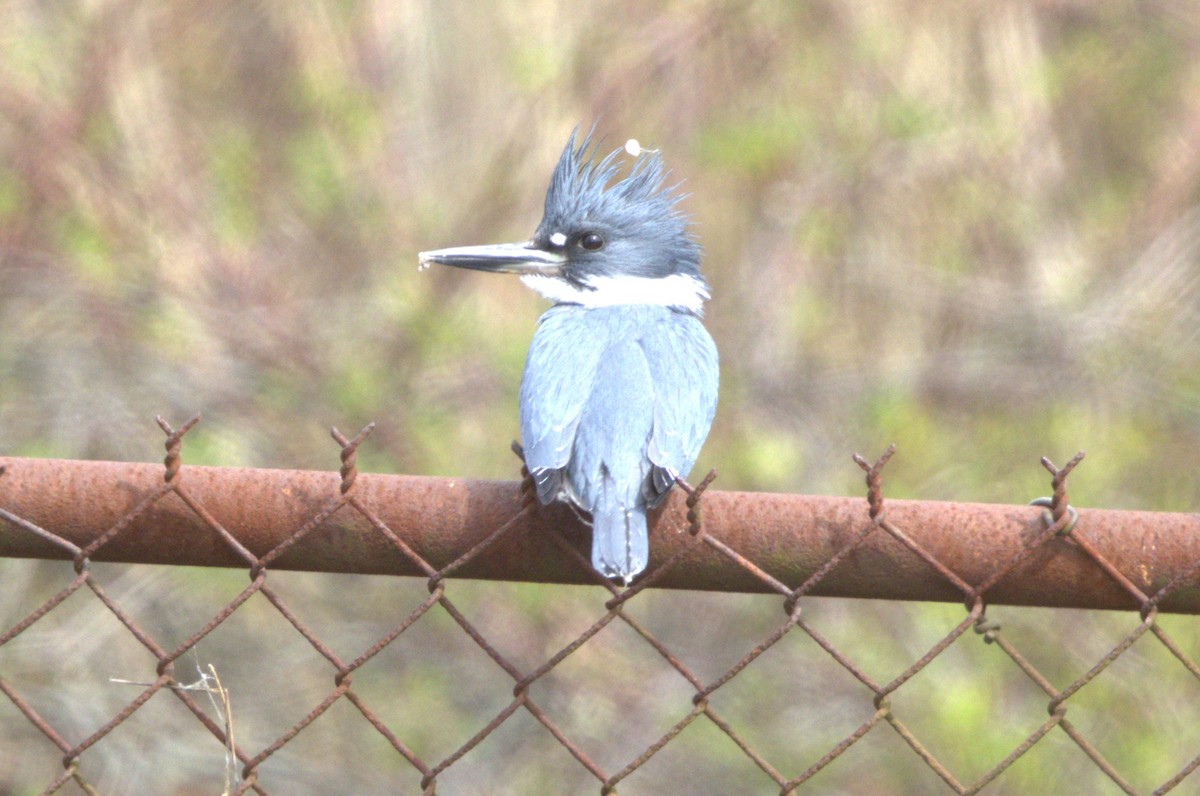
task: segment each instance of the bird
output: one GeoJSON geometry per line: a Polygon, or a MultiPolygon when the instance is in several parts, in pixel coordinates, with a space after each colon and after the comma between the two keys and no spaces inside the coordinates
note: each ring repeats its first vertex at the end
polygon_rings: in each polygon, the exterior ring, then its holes
{"type": "Polygon", "coordinates": [[[543,218],[529,241],[439,249],[418,254],[421,271],[435,264],[490,272],[519,274],[523,283],[554,304],[539,319],[528,350],[519,395],[519,417],[524,459],[542,505],[561,500],[590,515],[592,531],[591,563],[597,572],[626,586],[648,566],[647,510],[660,505],[677,481],[690,473],[713,422],[718,399],[719,369],[717,347],[701,320],[711,290],[701,271],[701,245],[691,231],[691,217],[679,208],[679,184],[666,185],[667,173],[660,151],[642,149],[632,138],[623,149],[635,158],[620,180],[622,148],[600,157],[592,128],[578,145],[576,127],[557,161],[545,197],[543,218]]]}

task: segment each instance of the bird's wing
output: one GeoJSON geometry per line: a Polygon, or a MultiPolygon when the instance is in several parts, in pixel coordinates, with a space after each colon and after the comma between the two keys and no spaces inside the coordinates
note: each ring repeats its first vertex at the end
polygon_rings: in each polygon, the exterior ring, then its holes
{"type": "Polygon", "coordinates": [[[654,466],[646,485],[646,498],[650,506],[657,505],[671,488],[677,476],[687,477],[692,468],[710,428],[716,409],[718,390],[718,357],[715,345],[699,320],[693,316],[677,315],[672,320],[656,326],[660,333],[644,337],[641,342],[650,366],[655,395],[653,429],[646,454],[654,466]]]}
{"type": "Polygon", "coordinates": [[[564,479],[564,470],[570,459],[581,415],[588,396],[592,390],[599,362],[606,341],[595,340],[582,333],[580,325],[572,322],[576,308],[562,306],[549,309],[541,318],[528,352],[520,393],[520,416],[525,462],[536,483],[541,503],[549,503],[569,488],[564,479]]]}

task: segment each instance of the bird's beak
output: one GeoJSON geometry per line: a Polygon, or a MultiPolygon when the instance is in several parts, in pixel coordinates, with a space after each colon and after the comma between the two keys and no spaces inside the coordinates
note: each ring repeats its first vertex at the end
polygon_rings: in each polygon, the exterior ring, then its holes
{"type": "Polygon", "coordinates": [[[495,272],[554,276],[559,274],[567,259],[563,254],[543,249],[531,242],[458,247],[419,253],[420,270],[424,270],[434,263],[476,270],[495,272]]]}

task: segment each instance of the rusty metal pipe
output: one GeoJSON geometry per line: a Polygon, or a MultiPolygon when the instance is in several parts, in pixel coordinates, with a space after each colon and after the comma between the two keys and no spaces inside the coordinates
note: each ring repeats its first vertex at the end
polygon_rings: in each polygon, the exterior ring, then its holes
{"type": "MultiPolygon", "coordinates": [[[[704,529],[788,586],[795,588],[871,523],[866,499],[710,491],[703,496],[704,529]]],[[[0,457],[0,510],[34,524],[83,549],[164,484],[163,467],[147,464],[10,458],[0,457]]],[[[434,568],[444,567],[511,518],[522,504],[518,483],[423,477],[359,474],[351,493],[434,568]]],[[[183,467],[177,483],[255,556],[264,556],[338,496],[341,480],[335,472],[183,467]]],[[[1143,592],[1151,594],[1177,576],[1186,576],[1159,609],[1200,614],[1200,575],[1190,570],[1200,561],[1200,515],[1081,508],[1077,530],[1143,592]]],[[[1042,510],[1031,506],[888,500],[887,518],[968,583],[979,584],[1019,552],[1043,527],[1042,510]]],[[[990,603],[1089,608],[1136,608],[1138,604],[1070,540],[1055,538],[1038,548],[983,596],[990,603]]],[[[595,582],[591,575],[549,538],[560,530],[579,550],[585,550],[588,532],[565,506],[532,507],[505,536],[455,574],[464,577],[562,583],[595,582]]],[[[95,554],[96,561],[234,567],[247,566],[177,494],[167,493],[95,554]]],[[[877,529],[811,591],[814,595],[905,600],[962,601],[963,594],[882,529],[877,529]]],[[[346,504],[270,565],[272,569],[411,575],[423,574],[353,507],[346,504]]],[[[669,588],[752,592],[768,590],[761,580],[688,533],[684,495],[679,490],[651,517],[652,569],[687,546],[692,549],[656,583],[669,588]]],[[[0,515],[0,557],[71,558],[71,554],[0,515]]]]}

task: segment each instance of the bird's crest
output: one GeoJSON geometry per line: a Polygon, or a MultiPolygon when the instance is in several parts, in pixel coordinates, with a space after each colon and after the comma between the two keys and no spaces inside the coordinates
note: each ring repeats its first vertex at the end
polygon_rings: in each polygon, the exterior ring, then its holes
{"type": "Polygon", "coordinates": [[[654,150],[641,149],[628,174],[621,180],[612,182],[619,170],[617,158],[625,150],[617,149],[596,160],[596,147],[593,140],[594,127],[576,148],[578,127],[572,133],[554,171],[545,199],[545,219],[553,226],[560,222],[585,220],[595,218],[617,218],[630,215],[646,220],[670,220],[685,226],[688,219],[675,207],[684,195],[676,193],[677,184],[663,187],[667,174],[660,153],[654,150]]]}

